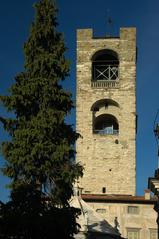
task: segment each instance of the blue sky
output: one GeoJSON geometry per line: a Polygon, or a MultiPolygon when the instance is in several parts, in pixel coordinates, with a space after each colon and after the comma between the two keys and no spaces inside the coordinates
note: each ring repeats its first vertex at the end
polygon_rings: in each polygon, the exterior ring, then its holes
{"type": "MultiPolygon", "coordinates": [[[[159,34],[158,26],[159,18],[159,0],[119,0],[82,0],[78,1],[72,0],[56,0],[59,10],[58,18],[59,24],[59,30],[64,33],[66,45],[68,48],[67,56],[71,61],[71,68],[70,77],[66,85],[73,93],[75,99],[75,70],[76,48],[76,29],[81,28],[93,28],[95,36],[103,36],[108,33],[106,21],[108,10],[113,22],[112,31],[113,35],[119,35],[119,27],[128,27],[133,26],[137,28],[137,44],[138,50],[137,73],[137,106],[138,122],[137,145],[137,194],[142,195],[144,190],[147,186],[147,181],[149,176],[153,176],[155,168],[157,167],[157,147],[153,131],[153,125],[156,114],[159,107],[159,34]]],[[[23,53],[23,44],[27,39],[31,23],[34,16],[34,10],[32,6],[35,0],[9,0],[0,2],[0,27],[1,31],[0,44],[0,94],[7,94],[7,90],[14,81],[14,76],[23,69],[24,58],[23,53]]],[[[9,180],[1,175],[0,178],[0,200],[6,201],[10,192],[4,186],[9,180]]],[[[0,130],[0,142],[7,137],[2,128],[0,130]]],[[[73,113],[69,120],[75,122],[75,114],[73,113]]],[[[0,111],[1,116],[6,114],[1,106],[0,111]]],[[[0,160],[1,166],[5,163],[1,155],[0,160]]]]}

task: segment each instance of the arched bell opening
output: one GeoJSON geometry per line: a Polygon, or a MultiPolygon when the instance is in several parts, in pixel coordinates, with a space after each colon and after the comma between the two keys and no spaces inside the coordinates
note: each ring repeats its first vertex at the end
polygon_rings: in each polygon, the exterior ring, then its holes
{"type": "Polygon", "coordinates": [[[117,53],[112,50],[108,50],[108,49],[106,50],[101,50],[95,53],[92,58],[92,80],[95,81],[113,81],[118,79],[119,69],[118,71],[119,65],[119,61],[117,53]]]}
{"type": "Polygon", "coordinates": [[[118,121],[115,116],[108,114],[103,114],[99,116],[94,119],[93,129],[93,133],[95,134],[106,135],[115,135],[119,134],[119,126],[118,121]]]}

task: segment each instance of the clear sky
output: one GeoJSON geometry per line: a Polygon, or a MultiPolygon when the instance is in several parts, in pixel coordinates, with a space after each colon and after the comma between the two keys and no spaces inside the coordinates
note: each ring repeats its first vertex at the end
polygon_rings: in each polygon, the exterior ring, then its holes
{"type": "MultiPolygon", "coordinates": [[[[153,176],[155,168],[157,167],[157,147],[153,131],[153,124],[159,105],[159,29],[158,25],[159,21],[159,1],[157,0],[101,0],[56,0],[59,10],[58,18],[59,24],[59,30],[64,33],[66,45],[68,48],[67,56],[71,61],[71,74],[66,86],[72,91],[75,99],[75,70],[76,48],[76,29],[81,28],[93,28],[95,36],[103,36],[108,32],[108,28],[106,22],[108,10],[113,21],[112,32],[116,37],[119,33],[119,27],[130,27],[132,26],[137,28],[137,44],[138,50],[137,73],[137,106],[138,122],[137,145],[137,195],[142,195],[144,190],[147,186],[148,177],[153,176]]],[[[7,94],[7,90],[14,81],[14,76],[23,69],[24,58],[23,57],[23,44],[26,40],[29,32],[30,25],[34,16],[34,10],[32,6],[35,0],[9,0],[0,2],[0,27],[1,31],[0,42],[0,94],[7,94]]],[[[9,191],[5,189],[5,185],[9,180],[3,176],[0,176],[0,200],[5,201],[9,195],[9,191]]],[[[2,141],[7,137],[1,126],[0,131],[0,141],[2,141]]],[[[73,113],[70,120],[75,123],[75,113],[73,113]]],[[[0,166],[4,165],[4,160],[2,156],[0,158],[0,166]]],[[[6,114],[1,106],[0,111],[0,115],[6,114]]]]}

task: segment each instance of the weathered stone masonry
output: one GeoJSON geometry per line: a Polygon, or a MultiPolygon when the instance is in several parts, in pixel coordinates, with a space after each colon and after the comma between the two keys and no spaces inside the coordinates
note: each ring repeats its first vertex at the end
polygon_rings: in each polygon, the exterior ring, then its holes
{"type": "Polygon", "coordinates": [[[136,103],[136,49],[136,28],[120,28],[120,38],[93,38],[93,34],[92,29],[77,30],[77,101],[76,130],[83,136],[77,140],[77,161],[81,162],[85,168],[84,175],[80,182],[80,185],[83,189],[83,193],[99,194],[103,193],[110,194],[124,194],[135,195],[136,189],[136,103]],[[118,54],[119,68],[118,79],[110,81],[92,81],[92,56],[102,50],[110,50],[118,54]],[[94,120],[101,115],[111,115],[118,120],[118,134],[98,134],[94,132],[94,120]],[[98,107],[98,110],[95,109],[94,105],[98,107]]]}

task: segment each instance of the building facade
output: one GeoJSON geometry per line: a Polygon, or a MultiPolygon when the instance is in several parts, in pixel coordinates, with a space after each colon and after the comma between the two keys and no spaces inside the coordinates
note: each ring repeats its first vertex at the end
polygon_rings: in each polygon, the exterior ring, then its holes
{"type": "Polygon", "coordinates": [[[136,197],[136,104],[136,28],[120,28],[120,37],[110,37],[98,38],[94,37],[92,29],[77,30],[77,76],[76,119],[76,130],[81,136],[78,140],[76,145],[77,155],[77,161],[83,164],[85,169],[83,178],[79,181],[79,185],[82,189],[82,198],[88,202],[97,213],[102,213],[107,221],[116,227],[120,226],[119,229],[123,237],[130,239],[149,239],[156,239],[156,214],[153,209],[154,199],[142,197],[144,198],[136,197]]]}
{"type": "Polygon", "coordinates": [[[156,222],[157,216],[154,210],[154,206],[156,199],[150,197],[150,193],[145,193],[145,196],[139,196],[117,195],[119,196],[113,195],[95,195],[83,194],[82,197],[84,201],[88,203],[91,207],[93,209],[102,217],[108,221],[113,227],[118,229],[121,234],[123,238],[134,239],[158,239],[157,234],[157,226],[156,222]]]}

